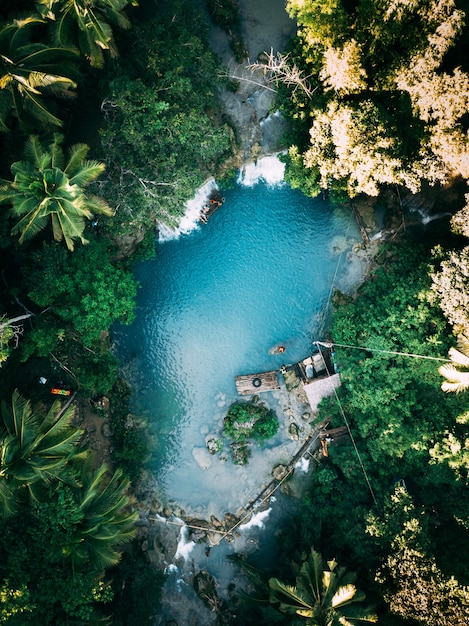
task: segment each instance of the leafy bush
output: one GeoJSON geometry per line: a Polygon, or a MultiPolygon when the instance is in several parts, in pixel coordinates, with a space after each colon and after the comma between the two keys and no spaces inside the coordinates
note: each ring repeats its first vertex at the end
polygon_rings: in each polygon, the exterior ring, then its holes
{"type": "Polygon", "coordinates": [[[278,430],[279,424],[275,415],[271,410],[253,403],[246,403],[242,404],[233,404],[229,409],[224,421],[224,431],[226,435],[237,441],[243,441],[248,438],[261,442],[274,436],[278,430]]]}

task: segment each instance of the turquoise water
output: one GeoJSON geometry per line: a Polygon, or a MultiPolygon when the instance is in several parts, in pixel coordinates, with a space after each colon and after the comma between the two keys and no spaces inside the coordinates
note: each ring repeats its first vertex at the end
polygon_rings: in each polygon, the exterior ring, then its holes
{"type": "MultiPolygon", "coordinates": [[[[360,238],[350,214],[321,199],[309,199],[284,184],[271,185],[259,182],[251,186],[238,184],[232,189],[222,191],[227,201],[206,224],[176,238],[156,243],[156,258],[137,266],[135,273],[140,285],[136,319],[132,326],[115,328],[114,339],[124,373],[134,387],[133,411],[147,416],[154,434],[153,468],[168,498],[194,513],[208,512],[223,516],[225,510],[236,510],[265,477],[271,457],[264,450],[244,469],[211,457],[209,468],[202,469],[193,456],[197,450],[205,452],[205,437],[211,433],[218,435],[228,406],[238,399],[233,377],[280,368],[280,364],[296,362],[310,353],[312,340],[323,338],[325,314],[333,285],[346,289],[359,278],[360,268],[354,265],[350,249],[360,238]],[[284,354],[270,354],[271,349],[280,344],[287,348],[284,354]]],[[[277,408],[279,400],[275,393],[262,394],[268,405],[277,408]]],[[[285,442],[285,432],[280,432],[267,448],[274,449],[285,442]]]]}

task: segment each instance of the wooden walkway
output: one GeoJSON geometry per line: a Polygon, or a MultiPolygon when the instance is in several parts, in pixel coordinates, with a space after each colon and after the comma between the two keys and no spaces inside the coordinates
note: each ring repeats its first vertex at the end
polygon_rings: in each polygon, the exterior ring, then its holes
{"type": "Polygon", "coordinates": [[[235,377],[235,382],[238,395],[251,395],[276,389],[280,389],[276,371],[271,371],[267,372],[240,376],[235,377]]]}
{"type": "Polygon", "coordinates": [[[299,459],[307,454],[316,443],[316,448],[320,448],[320,439],[324,436],[325,430],[330,423],[326,422],[321,425],[320,429],[316,430],[307,437],[294,455],[286,465],[285,465],[287,469],[285,477],[281,480],[274,478],[265,486],[255,499],[251,500],[242,510],[244,516],[258,504],[271,496],[285,479],[287,477],[293,472],[295,466],[299,459]]]}

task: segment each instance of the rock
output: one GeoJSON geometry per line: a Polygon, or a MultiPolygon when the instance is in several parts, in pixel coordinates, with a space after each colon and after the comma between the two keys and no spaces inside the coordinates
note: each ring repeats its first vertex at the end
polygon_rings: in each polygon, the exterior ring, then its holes
{"type": "Polygon", "coordinates": [[[239,518],[234,515],[233,514],[228,512],[229,513],[225,513],[224,520],[224,524],[228,530],[238,523],[239,519],[239,518]]]}
{"type": "Polygon", "coordinates": [[[222,600],[219,599],[216,592],[216,582],[214,577],[205,570],[201,570],[194,576],[193,585],[195,592],[205,605],[213,611],[218,611],[222,605],[222,600]]]}
{"type": "Polygon", "coordinates": [[[213,527],[219,529],[221,528],[223,524],[213,515],[211,515],[210,518],[210,522],[213,527]]]}
{"type": "Polygon", "coordinates": [[[221,441],[214,435],[208,435],[206,438],[206,444],[208,451],[211,455],[213,455],[219,452],[222,446],[221,441]]]}
{"type": "Polygon", "coordinates": [[[189,528],[191,541],[192,540],[197,543],[207,542],[208,532],[209,532],[210,524],[208,521],[201,519],[193,518],[189,518],[185,520],[189,528]]]}
{"type": "Polygon", "coordinates": [[[302,418],[305,422],[306,421],[311,418],[311,414],[309,412],[305,412],[302,414],[302,418]]]}
{"type": "Polygon", "coordinates": [[[211,467],[212,463],[211,456],[207,448],[194,447],[192,450],[192,455],[198,465],[201,469],[205,470],[211,467]]]}
{"type": "Polygon", "coordinates": [[[107,438],[111,437],[112,432],[110,426],[108,422],[107,421],[103,423],[101,431],[103,436],[107,438]]]}
{"type": "Polygon", "coordinates": [[[295,441],[299,440],[299,426],[294,422],[293,422],[289,425],[288,430],[288,434],[291,439],[295,441]]]}
{"type": "Polygon", "coordinates": [[[275,480],[282,480],[287,476],[288,472],[288,466],[280,464],[273,468],[272,475],[275,480]]]}

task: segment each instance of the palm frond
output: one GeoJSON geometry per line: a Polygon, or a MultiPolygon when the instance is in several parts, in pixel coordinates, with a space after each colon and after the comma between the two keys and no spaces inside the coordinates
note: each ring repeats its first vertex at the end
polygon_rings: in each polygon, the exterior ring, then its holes
{"type": "Polygon", "coordinates": [[[453,347],[451,347],[448,353],[448,355],[452,362],[458,365],[465,367],[469,367],[469,358],[467,355],[453,347]]]}
{"type": "Polygon", "coordinates": [[[331,600],[331,606],[336,609],[346,605],[352,602],[362,602],[366,597],[364,593],[357,590],[356,586],[352,584],[346,585],[341,585],[337,590],[331,600]]]}
{"type": "MultiPolygon", "coordinates": [[[[91,182],[97,179],[101,173],[105,170],[105,164],[94,160],[90,160],[82,162],[80,169],[76,171],[76,173],[71,176],[70,180],[71,184],[76,184],[82,187],[86,187],[91,182]]],[[[71,171],[68,166],[65,170],[68,173],[72,172],[71,171]]]]}
{"type": "Polygon", "coordinates": [[[77,174],[81,170],[82,165],[85,160],[89,150],[89,145],[82,143],[77,143],[70,147],[68,154],[68,160],[66,165],[64,171],[71,177],[77,174]]]}
{"type": "Polygon", "coordinates": [[[92,195],[87,195],[87,204],[92,213],[110,216],[114,215],[114,211],[109,205],[106,200],[98,196],[92,195]]]}
{"type": "Polygon", "coordinates": [[[469,338],[462,334],[458,336],[457,341],[457,345],[460,351],[464,354],[469,357],[469,338]]]}
{"type": "Polygon", "coordinates": [[[270,597],[272,602],[280,602],[280,609],[282,612],[295,613],[299,610],[303,610],[312,611],[312,605],[299,594],[297,589],[293,586],[285,584],[276,578],[271,578],[269,581],[269,587],[271,591],[270,597]]]}
{"type": "Polygon", "coordinates": [[[438,370],[440,374],[446,379],[441,386],[442,390],[446,392],[452,392],[459,393],[469,388],[469,372],[465,372],[458,370],[453,364],[443,364],[438,370]]]}

